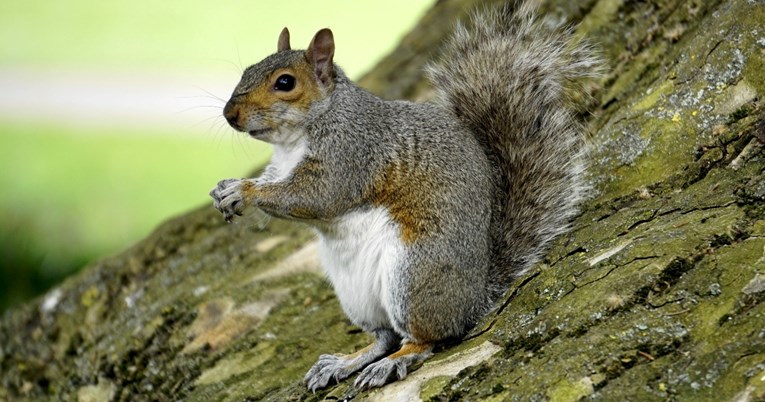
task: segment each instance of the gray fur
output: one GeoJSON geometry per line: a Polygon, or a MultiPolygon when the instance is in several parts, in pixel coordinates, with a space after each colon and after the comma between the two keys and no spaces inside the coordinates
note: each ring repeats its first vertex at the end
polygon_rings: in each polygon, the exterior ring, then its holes
{"type": "MultiPolygon", "coordinates": [[[[415,212],[427,205],[427,210],[417,215],[427,229],[405,248],[405,256],[395,268],[394,283],[386,296],[396,302],[382,328],[362,321],[356,323],[369,332],[392,333],[406,342],[426,345],[461,336],[488,312],[511,280],[529,269],[541,256],[550,240],[564,231],[584,192],[581,177],[584,149],[583,130],[566,98],[567,91],[576,89],[576,79],[595,75],[598,63],[587,46],[573,43],[569,32],[552,32],[534,21],[531,5],[519,3],[475,16],[473,30],[458,26],[446,49],[444,61],[427,69],[440,97],[440,105],[383,100],[357,87],[334,65],[334,82],[324,98],[313,103],[297,122],[290,121],[266,139],[276,144],[298,132],[307,146],[305,158],[286,181],[262,184],[252,203],[272,215],[306,221],[327,237],[336,229],[336,222],[351,212],[375,209],[380,177],[392,183],[401,178],[418,202],[403,206],[415,212]]],[[[430,355],[430,351],[376,361],[380,349],[351,361],[323,356],[305,377],[311,389],[326,386],[331,378],[340,379],[367,365],[355,384],[362,388],[377,386],[406,375],[407,366],[430,355]]],[[[304,56],[302,51],[289,50],[278,53],[247,69],[231,100],[257,86],[267,74],[304,56]]],[[[242,180],[222,181],[211,194],[228,220],[243,209],[242,180]]],[[[289,106],[277,104],[273,109],[285,111],[289,106]]]]}

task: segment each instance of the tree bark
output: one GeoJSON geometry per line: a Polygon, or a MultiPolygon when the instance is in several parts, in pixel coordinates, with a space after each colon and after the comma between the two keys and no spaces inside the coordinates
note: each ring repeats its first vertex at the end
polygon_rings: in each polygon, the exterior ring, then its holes
{"type": "MultiPolygon", "coordinates": [[[[321,353],[349,353],[366,345],[370,339],[344,317],[329,285],[319,273],[311,231],[302,226],[252,213],[235,224],[227,225],[210,205],[166,222],[143,241],[119,255],[92,264],[39,299],[5,314],[0,323],[0,400],[159,401],[330,400],[354,397],[375,400],[577,400],[765,400],[765,112],[762,105],[765,81],[765,2],[754,0],[647,0],[548,0],[540,6],[550,20],[578,24],[577,32],[599,46],[611,72],[593,91],[600,104],[590,119],[592,152],[589,173],[594,192],[568,234],[558,238],[542,264],[512,286],[498,307],[461,344],[445,347],[403,381],[358,395],[348,381],[313,395],[301,384],[302,376],[321,353]]],[[[423,64],[439,54],[439,47],[454,21],[479,1],[442,0],[380,65],[361,80],[362,85],[386,98],[429,99],[430,91],[421,74],[423,64]]]]}

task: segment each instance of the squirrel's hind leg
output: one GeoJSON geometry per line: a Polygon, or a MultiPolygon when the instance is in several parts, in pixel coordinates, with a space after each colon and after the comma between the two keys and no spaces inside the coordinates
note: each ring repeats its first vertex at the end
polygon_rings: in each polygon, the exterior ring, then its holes
{"type": "Polygon", "coordinates": [[[382,386],[391,381],[403,379],[407,374],[407,368],[416,363],[424,360],[431,356],[434,344],[430,343],[414,343],[406,341],[398,351],[378,361],[368,365],[359,375],[355,381],[354,386],[362,390],[382,386]]]}
{"type": "Polygon", "coordinates": [[[338,382],[346,378],[396,349],[400,344],[401,338],[391,329],[374,330],[374,335],[376,339],[374,343],[350,355],[341,356],[325,354],[320,356],[318,360],[307,373],[304,378],[304,382],[312,392],[325,387],[332,381],[338,382]]]}

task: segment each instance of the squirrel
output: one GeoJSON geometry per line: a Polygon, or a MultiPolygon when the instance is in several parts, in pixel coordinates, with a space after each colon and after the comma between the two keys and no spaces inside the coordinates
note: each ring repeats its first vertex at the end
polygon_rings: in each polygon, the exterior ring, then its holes
{"type": "Polygon", "coordinates": [[[431,356],[435,344],[460,338],[494,307],[513,279],[525,274],[541,257],[551,240],[565,231],[587,189],[582,176],[585,163],[585,131],[577,101],[585,95],[582,79],[598,77],[600,62],[591,45],[574,37],[572,29],[550,28],[537,19],[533,3],[518,1],[474,14],[470,30],[458,23],[440,59],[426,68],[438,96],[435,104],[384,100],[356,86],[333,61],[335,42],[330,29],[318,30],[306,50],[291,50],[287,27],[279,34],[277,52],[246,69],[222,114],[233,128],[273,145],[273,158],[259,178],[221,180],[210,194],[228,222],[252,205],[270,215],[307,223],[317,232],[320,262],[348,318],[376,339],[370,346],[346,356],[323,354],[303,378],[312,392],[360,372],[353,385],[362,390],[404,378],[411,366],[431,356]]]}

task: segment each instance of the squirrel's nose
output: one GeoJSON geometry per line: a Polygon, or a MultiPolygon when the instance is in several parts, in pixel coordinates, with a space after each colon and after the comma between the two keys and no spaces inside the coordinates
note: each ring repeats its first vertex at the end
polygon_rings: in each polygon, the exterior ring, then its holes
{"type": "Polygon", "coordinates": [[[226,119],[230,125],[236,128],[238,125],[237,123],[239,115],[239,109],[234,103],[229,100],[226,104],[223,110],[223,114],[226,119]]]}

